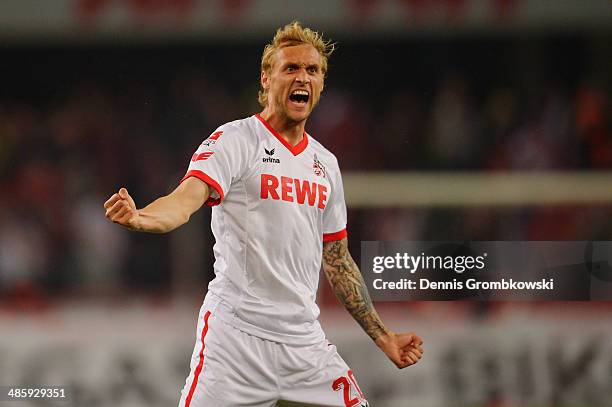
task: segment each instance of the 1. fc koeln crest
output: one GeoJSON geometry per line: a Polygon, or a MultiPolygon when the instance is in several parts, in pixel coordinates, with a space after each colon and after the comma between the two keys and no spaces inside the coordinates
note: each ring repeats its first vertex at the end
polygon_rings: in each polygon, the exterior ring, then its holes
{"type": "Polygon", "coordinates": [[[326,171],[324,166],[318,159],[317,155],[315,153],[314,155],[313,170],[316,175],[325,178],[326,175],[326,171]]]}

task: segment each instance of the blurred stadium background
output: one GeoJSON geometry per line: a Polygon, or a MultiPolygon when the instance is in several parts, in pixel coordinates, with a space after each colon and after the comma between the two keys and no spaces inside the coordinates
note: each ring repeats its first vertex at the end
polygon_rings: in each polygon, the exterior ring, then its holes
{"type": "MultiPolygon", "coordinates": [[[[33,403],[28,405],[105,406],[169,406],[177,403],[195,338],[195,318],[212,272],[212,240],[209,209],[200,210],[188,225],[166,236],[131,234],[105,221],[102,204],[119,186],[126,186],[141,206],[173,188],[181,177],[196,146],[221,123],[256,113],[260,52],[277,27],[297,18],[337,41],[323,98],[306,128],[338,156],[346,179],[351,250],[358,259],[361,240],[612,240],[612,3],[608,0],[362,0],[292,2],[252,0],[2,0],[0,10],[0,385],[56,384],[73,386],[73,400],[60,404],[33,403]]],[[[397,372],[341,308],[322,279],[319,301],[325,330],[354,370],[374,407],[550,406],[592,407],[612,405],[612,302],[526,303],[434,302],[378,303],[379,311],[394,330],[415,329],[426,341],[426,356],[418,366],[397,372]]]]}

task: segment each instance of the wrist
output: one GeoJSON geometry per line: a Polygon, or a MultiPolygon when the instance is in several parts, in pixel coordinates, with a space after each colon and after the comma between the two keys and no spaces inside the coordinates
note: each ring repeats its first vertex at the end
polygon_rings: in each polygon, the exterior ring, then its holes
{"type": "Polygon", "coordinates": [[[375,344],[381,349],[385,348],[388,344],[392,342],[395,335],[396,334],[391,331],[386,331],[374,339],[375,344]]]}
{"type": "Polygon", "coordinates": [[[134,214],[132,218],[127,225],[126,225],[129,230],[137,232],[146,232],[145,226],[143,223],[143,217],[140,211],[142,210],[135,209],[135,214],[134,214]]]}

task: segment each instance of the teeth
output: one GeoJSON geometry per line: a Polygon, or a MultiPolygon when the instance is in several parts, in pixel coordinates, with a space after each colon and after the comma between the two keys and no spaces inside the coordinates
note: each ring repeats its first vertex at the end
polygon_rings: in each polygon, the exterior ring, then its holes
{"type": "Polygon", "coordinates": [[[307,91],[303,90],[296,90],[292,92],[292,95],[302,95],[307,96],[310,94],[307,91]]]}

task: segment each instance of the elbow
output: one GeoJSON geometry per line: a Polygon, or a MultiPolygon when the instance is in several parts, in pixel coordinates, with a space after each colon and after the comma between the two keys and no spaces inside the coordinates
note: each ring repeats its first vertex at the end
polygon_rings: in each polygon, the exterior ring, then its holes
{"type": "Polygon", "coordinates": [[[186,211],[182,211],[180,215],[174,228],[177,228],[185,224],[190,220],[191,215],[192,214],[186,211]]]}

